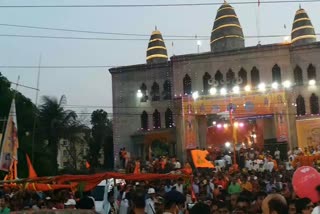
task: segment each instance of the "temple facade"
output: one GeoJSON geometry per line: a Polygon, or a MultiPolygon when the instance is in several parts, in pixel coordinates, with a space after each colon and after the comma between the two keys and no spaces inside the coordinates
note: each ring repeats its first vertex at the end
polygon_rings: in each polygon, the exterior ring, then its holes
{"type": "Polygon", "coordinates": [[[112,68],[109,70],[112,76],[114,125],[114,151],[117,158],[119,150],[124,147],[131,153],[131,157],[139,157],[143,159],[148,159],[163,155],[174,155],[183,161],[187,159],[188,150],[198,148],[212,149],[224,147],[226,142],[234,144],[234,148],[245,147],[257,147],[272,150],[278,147],[284,151],[298,147],[307,147],[320,145],[319,95],[320,69],[318,61],[320,54],[320,44],[316,40],[316,34],[310,19],[304,9],[298,9],[295,15],[292,26],[291,41],[285,43],[245,47],[245,38],[239,20],[233,7],[225,2],[218,10],[211,34],[211,52],[206,52],[168,57],[165,42],[159,30],[155,30],[150,37],[146,57],[146,63],[112,68]]]}

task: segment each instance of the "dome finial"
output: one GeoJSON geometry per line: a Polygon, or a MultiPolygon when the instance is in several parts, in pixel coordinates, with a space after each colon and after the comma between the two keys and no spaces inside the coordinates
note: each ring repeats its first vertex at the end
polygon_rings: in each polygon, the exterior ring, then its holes
{"type": "Polygon", "coordinates": [[[305,10],[301,8],[301,5],[299,5],[299,9],[296,12],[293,23],[292,27],[291,36],[291,42],[293,46],[302,45],[308,44],[316,42],[316,36],[314,28],[310,19],[305,10]]]}
{"type": "Polygon", "coordinates": [[[231,5],[227,3],[227,0],[224,0],[224,4],[222,4],[218,10],[211,33],[211,52],[217,52],[230,50],[239,49],[244,47],[244,38],[242,29],[238,18],[235,11],[231,5]]]}
{"type": "Polygon", "coordinates": [[[155,30],[152,33],[150,37],[150,38],[146,55],[146,59],[148,64],[158,63],[167,62],[168,60],[168,56],[167,51],[162,35],[160,31],[158,31],[157,26],[155,26],[155,30]]]}
{"type": "Polygon", "coordinates": [[[157,31],[157,25],[155,25],[155,31],[157,31]]]}

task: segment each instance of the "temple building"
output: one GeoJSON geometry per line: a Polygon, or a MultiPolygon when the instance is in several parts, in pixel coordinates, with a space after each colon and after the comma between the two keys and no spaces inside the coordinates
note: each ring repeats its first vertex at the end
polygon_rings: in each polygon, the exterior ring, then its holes
{"type": "Polygon", "coordinates": [[[158,28],[151,34],[147,50],[146,63],[112,68],[109,70],[112,76],[113,98],[115,157],[118,157],[119,150],[124,147],[131,153],[131,157],[139,157],[145,160],[163,155],[174,155],[184,162],[187,158],[188,150],[199,148],[211,149],[224,147],[233,143],[234,148],[247,147],[255,147],[273,150],[277,147],[281,149],[283,155],[288,150],[298,147],[314,147],[320,144],[319,89],[320,76],[319,69],[320,43],[316,41],[316,35],[311,21],[305,10],[301,8],[297,10],[292,24],[291,41],[284,43],[245,47],[245,38],[241,24],[233,7],[225,1],[218,10],[211,33],[211,52],[168,56],[164,40],[158,28]]]}

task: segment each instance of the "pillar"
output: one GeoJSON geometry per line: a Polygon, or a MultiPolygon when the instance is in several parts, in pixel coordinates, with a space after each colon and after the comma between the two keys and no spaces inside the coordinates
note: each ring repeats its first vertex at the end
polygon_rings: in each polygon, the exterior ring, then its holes
{"type": "Polygon", "coordinates": [[[197,131],[198,139],[198,145],[200,149],[205,148],[207,148],[206,140],[207,130],[207,120],[205,116],[198,116],[197,119],[198,127],[197,131]]]}

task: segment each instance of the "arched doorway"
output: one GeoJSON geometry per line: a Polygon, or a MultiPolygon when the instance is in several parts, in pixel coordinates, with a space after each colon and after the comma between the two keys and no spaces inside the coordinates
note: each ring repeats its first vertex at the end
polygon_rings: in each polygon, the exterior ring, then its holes
{"type": "Polygon", "coordinates": [[[152,157],[157,158],[163,156],[169,156],[170,152],[169,144],[165,142],[163,142],[160,140],[154,140],[151,144],[151,149],[152,157]]]}

